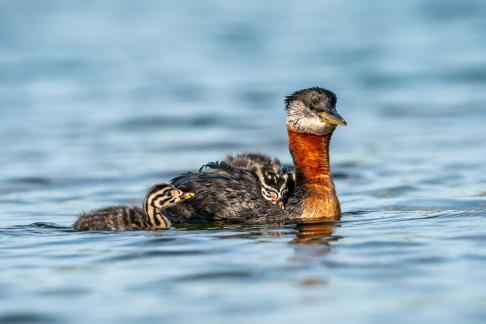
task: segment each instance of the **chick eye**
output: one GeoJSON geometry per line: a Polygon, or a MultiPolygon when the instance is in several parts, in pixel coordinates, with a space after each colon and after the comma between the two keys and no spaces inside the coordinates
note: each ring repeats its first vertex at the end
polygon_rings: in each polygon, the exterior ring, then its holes
{"type": "Polygon", "coordinates": [[[177,189],[170,189],[172,190],[168,190],[165,194],[165,196],[172,197],[174,196],[174,191],[177,189]]]}

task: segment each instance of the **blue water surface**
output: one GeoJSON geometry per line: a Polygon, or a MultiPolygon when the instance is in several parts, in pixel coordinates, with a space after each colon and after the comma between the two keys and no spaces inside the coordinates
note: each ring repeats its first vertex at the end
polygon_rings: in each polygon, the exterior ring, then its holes
{"type": "Polygon", "coordinates": [[[195,323],[485,323],[486,317],[486,3],[480,0],[338,1],[222,1],[114,1],[0,0],[0,323],[130,323],[134,322],[195,323]],[[159,232],[77,233],[70,228],[79,212],[108,205],[139,202],[148,186],[239,151],[265,151],[289,163],[283,105],[284,95],[309,86],[323,86],[338,93],[338,109],[350,126],[338,129],[333,137],[331,160],[344,215],[339,223],[308,226],[284,226],[181,227],[159,232]]]}

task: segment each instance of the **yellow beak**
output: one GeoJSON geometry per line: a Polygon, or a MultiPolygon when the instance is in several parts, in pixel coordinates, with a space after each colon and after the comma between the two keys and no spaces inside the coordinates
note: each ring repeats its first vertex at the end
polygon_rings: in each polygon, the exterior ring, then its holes
{"type": "Polygon", "coordinates": [[[343,117],[341,117],[338,113],[334,112],[332,113],[320,112],[322,113],[318,113],[318,115],[320,118],[322,122],[330,123],[330,124],[346,126],[347,124],[343,117]]]}
{"type": "Polygon", "coordinates": [[[185,193],[183,196],[183,199],[189,199],[193,197],[194,197],[195,194],[190,192],[189,193],[185,193]]]}

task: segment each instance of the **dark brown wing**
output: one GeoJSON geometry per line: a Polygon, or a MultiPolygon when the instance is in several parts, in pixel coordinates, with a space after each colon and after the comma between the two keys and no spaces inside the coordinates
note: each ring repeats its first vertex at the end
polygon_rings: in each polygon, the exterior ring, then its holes
{"type": "Polygon", "coordinates": [[[200,172],[193,172],[187,173],[173,179],[171,184],[185,192],[194,192],[194,197],[175,206],[163,210],[163,214],[174,223],[203,223],[236,224],[240,223],[251,224],[282,223],[286,220],[286,213],[263,198],[260,184],[254,173],[248,170],[233,167],[224,162],[218,162],[205,165],[200,172]]]}

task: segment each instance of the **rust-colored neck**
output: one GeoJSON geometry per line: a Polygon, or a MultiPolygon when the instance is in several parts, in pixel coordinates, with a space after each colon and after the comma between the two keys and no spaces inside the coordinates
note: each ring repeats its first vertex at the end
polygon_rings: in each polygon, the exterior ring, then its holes
{"type": "Polygon", "coordinates": [[[300,216],[305,222],[309,222],[323,220],[338,220],[341,214],[339,202],[335,192],[335,188],[332,179],[329,160],[329,146],[332,133],[320,136],[316,135],[299,133],[288,126],[289,149],[293,158],[296,174],[296,194],[294,203],[300,205],[300,216]]]}

